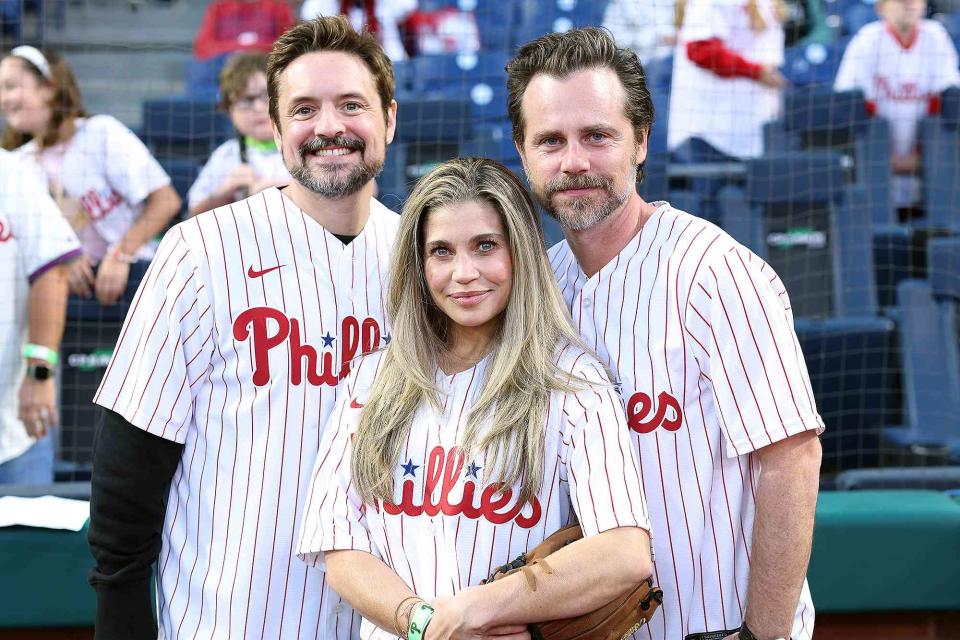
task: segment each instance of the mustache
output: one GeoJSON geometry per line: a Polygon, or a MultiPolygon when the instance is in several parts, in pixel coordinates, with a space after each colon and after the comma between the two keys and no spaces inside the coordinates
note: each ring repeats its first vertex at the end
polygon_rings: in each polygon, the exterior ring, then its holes
{"type": "Polygon", "coordinates": [[[548,183],[545,188],[545,194],[548,198],[561,191],[572,189],[576,189],[595,188],[602,189],[608,192],[612,191],[612,181],[607,178],[595,175],[583,174],[581,175],[563,175],[556,178],[548,183]]]}
{"type": "Polygon", "coordinates": [[[301,159],[305,160],[307,154],[330,148],[335,148],[340,147],[359,151],[362,153],[365,149],[365,144],[362,140],[355,138],[348,138],[344,136],[327,137],[325,136],[317,136],[301,144],[299,148],[301,159]]]}

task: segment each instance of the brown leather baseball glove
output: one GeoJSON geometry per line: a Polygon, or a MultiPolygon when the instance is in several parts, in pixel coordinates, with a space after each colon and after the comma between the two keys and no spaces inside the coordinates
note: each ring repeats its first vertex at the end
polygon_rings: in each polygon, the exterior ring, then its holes
{"type": "MultiPolygon", "coordinates": [[[[628,637],[650,620],[658,606],[662,603],[664,593],[653,585],[652,579],[648,579],[633,589],[623,593],[596,610],[576,617],[532,624],[528,627],[533,640],[621,640],[628,637]]],[[[575,524],[558,530],[533,549],[519,556],[511,562],[496,568],[495,572],[482,584],[519,572],[523,573],[532,590],[536,591],[536,581],[531,567],[538,563],[545,572],[552,573],[548,558],[552,553],[566,545],[582,538],[581,526],[575,524]]]]}

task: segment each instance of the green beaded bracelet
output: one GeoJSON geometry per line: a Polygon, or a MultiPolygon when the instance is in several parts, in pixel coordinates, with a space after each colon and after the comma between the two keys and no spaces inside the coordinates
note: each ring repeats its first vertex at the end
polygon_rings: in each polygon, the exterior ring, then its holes
{"type": "Polygon", "coordinates": [[[407,640],[423,640],[423,636],[435,611],[431,605],[425,602],[419,602],[411,613],[407,636],[407,640]]]}

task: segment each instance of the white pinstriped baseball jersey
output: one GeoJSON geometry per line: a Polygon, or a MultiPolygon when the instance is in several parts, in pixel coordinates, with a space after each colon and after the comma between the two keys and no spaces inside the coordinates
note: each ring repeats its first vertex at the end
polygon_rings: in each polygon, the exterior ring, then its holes
{"type": "MultiPolygon", "coordinates": [[[[322,567],[324,550],[355,549],[376,554],[422,598],[453,595],[464,587],[478,585],[497,566],[511,560],[578,516],[586,536],[621,526],[650,527],[635,458],[620,403],[612,386],[589,386],[575,393],[552,393],[546,426],[544,482],[534,501],[520,505],[511,490],[496,494],[494,482],[487,481],[484,456],[466,460],[459,446],[470,409],[480,396],[490,358],[451,377],[438,372],[436,380],[442,399],[441,410],[422,406],[415,416],[394,475],[395,503],[363,504],[351,481],[349,446],[381,359],[380,353],[363,359],[336,406],[318,460],[297,552],[309,563],[322,567]]],[[[560,366],[585,380],[603,385],[609,380],[596,359],[568,348],[560,357],[560,366]]],[[[360,635],[366,640],[396,638],[365,620],[360,635]]]]}
{"type": "MultiPolygon", "coordinates": [[[[565,240],[550,250],[551,262],[579,333],[611,369],[627,409],[627,419],[636,446],[656,544],[655,579],[664,592],[664,605],[637,638],[677,640],[688,634],[739,628],[745,604],[759,463],[753,452],[768,444],[809,429],[822,430],[793,323],[787,292],[771,268],[713,224],[658,202],[656,210],[626,247],[594,276],[587,279],[565,240]]],[[[794,640],[810,640],[815,612],[805,583],[791,633],[794,640]]]]}
{"type": "Polygon", "coordinates": [[[326,587],[323,574],[294,558],[294,543],[323,424],[334,406],[340,380],[346,379],[352,358],[389,342],[382,289],[399,217],[374,200],[363,232],[346,247],[274,188],[189,220],[168,231],[135,299],[95,401],[148,432],[186,445],[170,491],[159,561],[159,623],[165,638],[352,638],[359,632],[359,617],[326,587]]]}

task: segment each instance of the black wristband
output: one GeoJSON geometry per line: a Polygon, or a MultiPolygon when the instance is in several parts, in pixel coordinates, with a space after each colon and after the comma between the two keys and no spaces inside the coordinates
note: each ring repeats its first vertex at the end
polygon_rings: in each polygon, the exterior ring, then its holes
{"type": "Polygon", "coordinates": [[[739,631],[738,638],[740,640],[758,640],[754,634],[750,631],[745,622],[743,622],[739,631]]]}

